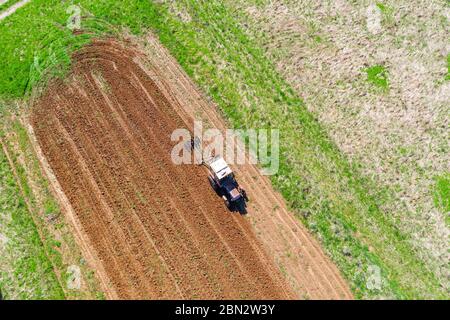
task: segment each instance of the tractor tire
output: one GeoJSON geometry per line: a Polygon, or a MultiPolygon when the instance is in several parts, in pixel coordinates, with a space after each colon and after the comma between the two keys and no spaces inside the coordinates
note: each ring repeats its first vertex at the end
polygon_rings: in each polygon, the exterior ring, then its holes
{"type": "Polygon", "coordinates": [[[242,194],[245,201],[248,202],[249,200],[249,199],[245,190],[242,189],[242,194]]]}
{"type": "Polygon", "coordinates": [[[245,201],[243,200],[236,203],[236,208],[238,212],[242,215],[243,215],[247,214],[247,210],[246,208],[245,201]]]}
{"type": "Polygon", "coordinates": [[[232,210],[232,207],[230,201],[224,196],[222,196],[222,200],[223,199],[226,206],[229,210],[232,210]]]}
{"type": "Polygon", "coordinates": [[[219,188],[215,181],[214,180],[211,176],[208,176],[208,179],[211,186],[216,193],[219,194],[219,188]]]}

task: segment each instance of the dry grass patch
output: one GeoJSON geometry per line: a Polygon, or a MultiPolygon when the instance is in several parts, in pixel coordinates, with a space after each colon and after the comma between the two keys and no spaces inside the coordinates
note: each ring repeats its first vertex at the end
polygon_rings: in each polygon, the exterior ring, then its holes
{"type": "Polygon", "coordinates": [[[440,280],[441,286],[448,288],[448,248],[449,230],[445,223],[445,216],[433,200],[434,178],[449,171],[449,121],[450,82],[444,80],[448,78],[449,30],[449,6],[443,1],[357,1],[274,1],[241,1],[228,3],[245,13],[241,20],[248,33],[256,37],[282,74],[304,99],[308,109],[316,115],[338,146],[354,164],[358,164],[364,176],[375,182],[373,191],[388,219],[398,227],[415,249],[415,253],[440,280]],[[380,190],[386,191],[382,196],[376,194],[380,190]]]}

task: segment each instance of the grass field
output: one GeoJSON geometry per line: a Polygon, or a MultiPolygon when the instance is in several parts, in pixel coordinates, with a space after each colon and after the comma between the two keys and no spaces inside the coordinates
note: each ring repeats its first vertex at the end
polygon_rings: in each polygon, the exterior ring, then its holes
{"type": "MultiPolygon", "coordinates": [[[[317,237],[348,280],[357,298],[448,298],[448,294],[410,245],[408,234],[400,232],[394,221],[381,208],[389,191],[376,188],[374,182],[360,174],[362,168],[351,164],[335,145],[317,120],[317,116],[309,111],[298,94],[276,70],[276,66],[260,45],[245,32],[232,9],[220,1],[180,1],[168,4],[126,0],[121,2],[91,1],[79,1],[87,26],[98,35],[121,26],[136,34],[143,34],[147,29],[153,30],[187,72],[221,109],[234,127],[253,128],[266,127],[279,128],[281,133],[280,170],[271,180],[299,218],[317,237]]],[[[35,0],[0,23],[0,40],[4,50],[0,52],[0,95],[3,99],[22,98],[37,81],[52,74],[44,72],[45,67],[59,65],[57,74],[62,75],[69,65],[69,53],[88,41],[89,35],[77,36],[64,27],[68,20],[67,5],[57,1],[43,1],[35,0]],[[22,24],[25,18],[30,23],[22,24]]],[[[367,75],[375,85],[387,86],[388,73],[379,69],[368,69],[367,75]]]]}
{"type": "Polygon", "coordinates": [[[25,128],[17,116],[18,112],[11,105],[1,104],[0,138],[1,146],[1,171],[2,187],[0,191],[1,195],[0,234],[1,269],[0,278],[0,287],[4,299],[72,299],[103,298],[93,273],[85,263],[71,233],[60,213],[58,204],[51,194],[47,181],[42,175],[38,161],[35,156],[25,128]],[[70,286],[73,281],[81,281],[81,287],[70,286]]]}
{"type": "Polygon", "coordinates": [[[25,185],[21,188],[13,173],[11,165],[4,150],[0,147],[0,177],[1,181],[0,196],[0,251],[1,255],[0,264],[0,288],[4,299],[65,299],[64,292],[53,270],[53,266],[47,254],[47,250],[42,242],[25,200],[24,193],[29,192],[25,185]]]}
{"type": "Polygon", "coordinates": [[[444,175],[449,170],[448,113],[449,82],[444,81],[448,68],[445,61],[448,54],[448,8],[444,1],[384,1],[375,4],[371,1],[349,2],[327,2],[277,0],[273,1],[228,1],[236,10],[242,28],[264,48],[267,55],[275,64],[277,69],[304,99],[305,105],[317,118],[332,140],[353,165],[359,167],[359,175],[375,182],[367,191],[371,193],[388,220],[402,233],[416,255],[437,278],[440,286],[448,290],[448,244],[449,230],[445,222],[448,212],[435,205],[433,198],[436,177],[444,175]]]}
{"type": "Polygon", "coordinates": [[[5,10],[7,9],[16,3],[20,1],[21,0],[8,0],[8,1],[4,3],[1,5],[0,6],[0,12],[5,10]]]}
{"type": "Polygon", "coordinates": [[[0,246],[1,257],[0,287],[4,299],[63,299],[65,296],[55,275],[51,263],[47,257],[41,240],[23,199],[19,196],[20,192],[14,178],[11,174],[10,168],[3,150],[0,150],[0,171],[2,183],[2,188],[0,194],[0,203],[2,211],[0,218],[1,233],[0,246]]]}

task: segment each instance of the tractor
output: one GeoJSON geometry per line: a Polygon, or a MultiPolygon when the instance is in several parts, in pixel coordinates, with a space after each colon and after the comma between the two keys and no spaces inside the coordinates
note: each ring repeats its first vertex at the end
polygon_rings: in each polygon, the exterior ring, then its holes
{"type": "Polygon", "coordinates": [[[237,211],[243,214],[247,214],[246,203],[249,200],[244,189],[240,187],[236,180],[232,171],[224,159],[220,156],[217,156],[207,163],[209,171],[208,179],[212,187],[218,195],[222,197],[228,209],[232,211],[237,211]]]}

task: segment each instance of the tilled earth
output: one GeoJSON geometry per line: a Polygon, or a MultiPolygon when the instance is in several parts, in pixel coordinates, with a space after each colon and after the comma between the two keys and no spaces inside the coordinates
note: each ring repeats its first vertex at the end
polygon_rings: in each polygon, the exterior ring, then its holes
{"type": "MultiPolygon", "coordinates": [[[[71,207],[72,220],[89,262],[94,265],[108,298],[139,298],[282,299],[300,297],[305,294],[313,298],[352,298],[348,288],[336,269],[325,256],[317,244],[290,216],[281,200],[270,187],[266,178],[253,187],[250,176],[244,177],[243,184],[250,192],[254,205],[249,210],[249,216],[255,215],[256,219],[229,212],[208,184],[204,167],[194,165],[173,165],[170,155],[174,144],[170,138],[173,129],[190,127],[193,117],[177,101],[178,94],[172,94],[170,85],[162,81],[166,74],[155,74],[155,69],[143,67],[143,55],[136,49],[125,49],[114,40],[98,40],[75,55],[71,76],[67,79],[53,81],[33,108],[31,122],[40,148],[65,195],[66,205],[71,207]],[[276,264],[286,249],[293,249],[295,259],[285,265],[288,275],[282,274],[276,264]],[[260,224],[256,229],[266,233],[258,236],[251,222],[260,224]],[[281,207],[277,212],[272,209],[274,205],[281,207]]],[[[195,91],[190,92],[190,82],[179,82],[187,94],[186,99],[201,99],[195,91]]],[[[255,168],[247,168],[253,177],[259,175],[255,168]]],[[[212,115],[213,122],[219,121],[217,115],[212,115]]]]}

